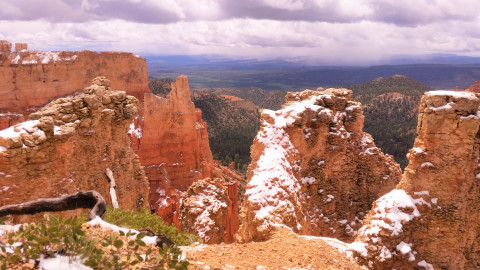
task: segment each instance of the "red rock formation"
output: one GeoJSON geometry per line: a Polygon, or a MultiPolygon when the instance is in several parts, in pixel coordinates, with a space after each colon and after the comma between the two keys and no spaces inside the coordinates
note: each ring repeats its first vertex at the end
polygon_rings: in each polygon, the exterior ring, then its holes
{"type": "Polygon", "coordinates": [[[360,262],[373,269],[477,269],[480,264],[480,163],[480,99],[473,93],[446,91],[431,91],[422,97],[419,109],[418,136],[408,156],[409,163],[397,188],[376,201],[359,232],[355,243],[356,249],[355,255],[360,262]]]}
{"type": "Polygon", "coordinates": [[[121,89],[141,100],[144,93],[149,93],[146,59],[129,53],[111,52],[103,52],[99,53],[90,51],[68,52],[27,51],[27,44],[16,44],[16,51],[11,53],[11,44],[6,41],[0,41],[0,112],[11,112],[28,114],[56,98],[72,94],[83,89],[94,77],[102,75],[110,78],[112,89],[121,89]]]}
{"type": "Polygon", "coordinates": [[[23,114],[15,113],[0,113],[0,130],[2,130],[14,125],[22,122],[25,121],[24,116],[23,114]]]}
{"type": "Polygon", "coordinates": [[[145,95],[142,112],[144,117],[137,119],[131,130],[134,147],[140,157],[151,186],[150,201],[152,207],[157,207],[159,203],[170,196],[172,188],[181,192],[186,191],[189,186],[197,180],[212,177],[213,160],[209,145],[206,123],[201,120],[201,111],[195,109],[194,105],[190,98],[190,93],[187,76],[180,76],[172,86],[172,90],[166,98],[162,98],[150,93],[145,95]]]}
{"type": "Polygon", "coordinates": [[[234,213],[238,213],[238,205],[230,200],[229,196],[237,197],[237,186],[235,183],[231,184],[226,183],[216,177],[215,179],[206,179],[197,181],[191,185],[185,193],[183,193],[180,208],[180,218],[182,231],[190,232],[199,236],[204,243],[213,244],[222,242],[231,243],[234,241],[234,236],[231,232],[238,226],[238,219],[234,220],[229,217],[234,213]]]}
{"type": "Polygon", "coordinates": [[[252,160],[247,176],[249,180],[240,217],[242,223],[239,233],[240,240],[246,241],[267,239],[277,227],[287,227],[298,233],[334,237],[348,240],[353,238],[365,215],[370,209],[373,202],[380,196],[391,190],[399,181],[401,174],[400,168],[389,155],[384,155],[374,144],[370,135],[363,132],[363,117],[360,103],[350,101],[352,91],[344,89],[328,89],[324,91],[307,91],[287,94],[287,104],[279,111],[262,110],[262,126],[255,139],[251,149],[252,160]]]}
{"type": "Polygon", "coordinates": [[[472,85],[467,89],[464,91],[476,93],[480,93],[480,79],[478,80],[472,85]]]}
{"type": "Polygon", "coordinates": [[[120,209],[137,209],[141,207],[148,207],[148,183],[137,156],[130,147],[130,142],[126,133],[129,125],[137,113],[138,100],[122,91],[111,91],[108,80],[101,77],[94,80],[93,86],[85,88],[84,93],[72,97],[62,98],[53,101],[41,110],[30,115],[30,120],[0,131],[0,205],[19,203],[44,197],[56,197],[82,190],[95,190],[101,193],[109,204],[111,203],[108,178],[105,172],[108,168],[112,171],[116,182],[116,193],[120,209]]]}

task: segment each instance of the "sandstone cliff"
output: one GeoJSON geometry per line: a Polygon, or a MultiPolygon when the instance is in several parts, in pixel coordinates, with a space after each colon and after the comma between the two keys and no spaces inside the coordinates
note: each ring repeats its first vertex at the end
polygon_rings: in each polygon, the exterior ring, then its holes
{"type": "Polygon", "coordinates": [[[142,111],[143,116],[136,119],[130,129],[134,149],[138,154],[150,183],[150,202],[152,207],[166,207],[162,202],[173,194],[186,191],[189,186],[197,180],[212,177],[213,160],[209,145],[206,125],[201,118],[201,111],[195,109],[194,105],[190,98],[190,90],[188,84],[188,77],[180,76],[172,85],[172,89],[165,99],[150,93],[145,95],[142,111]]]}
{"type": "Polygon", "coordinates": [[[143,99],[143,94],[150,92],[148,88],[148,77],[146,59],[129,53],[111,52],[103,52],[99,53],[90,51],[64,52],[29,51],[26,44],[17,44],[15,53],[11,51],[11,43],[0,40],[0,112],[11,112],[28,114],[56,98],[72,94],[83,89],[95,76],[105,76],[110,79],[112,89],[121,89],[141,100],[143,99]]]}
{"type": "Polygon", "coordinates": [[[240,218],[242,223],[239,234],[243,241],[267,239],[275,228],[285,226],[297,233],[335,237],[346,240],[353,239],[365,215],[370,209],[373,202],[379,197],[392,189],[400,180],[401,170],[391,156],[385,155],[375,146],[370,135],[363,132],[363,117],[360,103],[350,101],[352,91],[345,89],[328,89],[324,91],[308,91],[287,94],[287,104],[279,111],[264,110],[262,114],[262,126],[251,148],[252,161],[247,175],[249,179],[240,218]]]}
{"type": "Polygon", "coordinates": [[[474,93],[447,91],[432,91],[425,94],[422,98],[419,112],[417,132],[418,136],[408,156],[409,163],[397,188],[376,201],[359,232],[355,243],[356,249],[355,255],[359,261],[373,269],[477,269],[480,264],[480,169],[479,165],[480,155],[480,114],[479,110],[480,100],[474,93]]]}
{"type": "Polygon", "coordinates": [[[108,169],[112,171],[116,184],[116,193],[120,209],[136,209],[140,207],[148,207],[148,183],[137,156],[130,147],[130,142],[127,134],[128,126],[137,114],[138,100],[122,91],[110,91],[109,81],[102,77],[95,79],[93,85],[84,89],[84,93],[71,97],[60,98],[51,102],[41,110],[30,115],[30,120],[0,131],[0,205],[19,203],[44,197],[56,197],[82,190],[95,190],[101,193],[110,205],[112,201],[109,192],[110,185],[106,174],[108,169]]]}

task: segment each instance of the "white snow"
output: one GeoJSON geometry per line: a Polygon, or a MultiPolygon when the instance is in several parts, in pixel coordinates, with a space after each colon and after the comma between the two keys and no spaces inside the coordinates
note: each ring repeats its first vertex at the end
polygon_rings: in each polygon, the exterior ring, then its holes
{"type": "Polygon", "coordinates": [[[23,60],[22,63],[24,65],[31,65],[39,63],[35,60],[23,60]]]}
{"type": "Polygon", "coordinates": [[[262,128],[258,133],[256,137],[257,141],[265,145],[264,151],[257,162],[257,167],[254,171],[245,193],[249,202],[260,207],[255,212],[256,219],[261,220],[261,227],[270,225],[277,226],[283,226],[282,216],[287,214],[298,220],[296,217],[295,205],[300,205],[299,199],[300,183],[313,183],[314,178],[305,177],[299,181],[294,175],[294,171],[300,171],[301,167],[297,163],[295,157],[299,153],[290,140],[289,134],[285,132],[284,128],[292,124],[302,116],[300,114],[307,110],[310,110],[333,117],[331,110],[325,108],[314,104],[324,97],[324,95],[312,96],[305,100],[291,103],[279,111],[263,110],[264,118],[272,118],[262,121],[262,128]]]}
{"type": "Polygon", "coordinates": [[[82,261],[85,261],[80,256],[72,257],[57,255],[56,257],[52,258],[48,258],[46,259],[42,257],[39,264],[39,269],[48,270],[63,270],[67,269],[72,270],[89,270],[93,269],[89,267],[82,264],[82,261]]]}
{"type": "Polygon", "coordinates": [[[431,96],[442,95],[451,96],[459,98],[467,98],[472,99],[476,98],[475,94],[473,93],[465,92],[461,92],[445,90],[436,90],[432,91],[429,91],[425,93],[427,96],[431,96]]]}
{"type": "Polygon", "coordinates": [[[438,202],[438,198],[432,198],[431,201],[433,204],[437,204],[438,202]]]}
{"type": "Polygon", "coordinates": [[[428,263],[424,260],[423,260],[419,262],[418,261],[417,265],[423,267],[427,270],[434,270],[434,269],[433,265],[428,263]]]}
{"type": "Polygon", "coordinates": [[[8,149],[5,147],[0,145],[0,152],[6,151],[8,149]]]}
{"type": "Polygon", "coordinates": [[[376,206],[373,210],[375,212],[369,225],[365,225],[359,230],[359,234],[367,236],[376,236],[382,230],[386,230],[391,231],[391,236],[398,236],[402,231],[403,224],[407,223],[415,218],[421,215],[416,205],[431,205],[422,198],[414,199],[403,190],[399,189],[395,189],[380,198],[375,202],[376,206]]]}
{"type": "Polygon", "coordinates": [[[446,104],[438,107],[432,107],[430,108],[434,111],[445,110],[453,109],[452,105],[455,103],[450,102],[446,104]]]}
{"type": "Polygon", "coordinates": [[[364,147],[368,146],[368,144],[372,143],[372,140],[371,140],[367,137],[365,133],[364,133],[361,140],[361,146],[365,146],[364,147]]]}
{"type": "MultiPolygon", "coordinates": [[[[39,124],[39,120],[30,120],[32,121],[27,121],[0,131],[0,137],[6,138],[10,138],[14,139],[15,138],[21,141],[22,139],[22,134],[30,136],[37,139],[38,141],[42,141],[46,140],[46,136],[44,132],[36,126],[39,124]]],[[[0,150],[5,151],[1,149],[0,149],[0,150]]]]}
{"type": "Polygon", "coordinates": [[[412,149],[415,154],[420,154],[425,152],[421,149],[421,148],[415,147],[412,149]]]}
{"type": "MultiPolygon", "coordinates": [[[[99,225],[100,227],[104,228],[108,228],[115,232],[119,232],[121,231],[125,233],[129,232],[134,234],[129,237],[134,238],[136,238],[136,235],[140,233],[139,231],[132,229],[122,227],[111,224],[107,222],[106,222],[99,217],[97,215],[97,217],[88,222],[91,226],[99,225]]],[[[142,241],[146,243],[147,244],[156,245],[157,236],[146,236],[142,238],[142,241]]]]}
{"type": "Polygon", "coordinates": [[[300,180],[303,185],[307,184],[307,182],[310,186],[312,184],[317,180],[313,177],[302,177],[300,180]]]}
{"type": "Polygon", "coordinates": [[[18,224],[16,225],[0,225],[0,236],[5,234],[9,232],[14,232],[18,231],[20,227],[23,224],[18,224]]]}
{"type": "Polygon", "coordinates": [[[36,53],[37,58],[38,57],[42,64],[47,64],[51,61],[55,62],[55,63],[61,60],[59,56],[58,52],[44,51],[40,51],[36,53]]]}
{"type": "Polygon", "coordinates": [[[218,195],[226,192],[212,184],[208,184],[199,194],[195,195],[195,199],[189,201],[193,204],[190,208],[190,212],[197,214],[193,225],[195,230],[200,238],[206,242],[210,240],[210,232],[215,231],[215,222],[213,219],[212,214],[218,213],[222,209],[226,209],[228,204],[217,199],[218,195]]]}
{"type": "Polygon", "coordinates": [[[414,192],[414,195],[420,196],[425,195],[429,196],[430,194],[428,193],[430,192],[425,190],[423,191],[414,192]]]}
{"type": "Polygon", "coordinates": [[[143,134],[142,135],[141,125],[140,127],[139,123],[137,127],[135,127],[135,120],[130,124],[129,129],[129,131],[127,132],[129,135],[133,135],[139,139],[141,138],[143,134]]]}
{"type": "Polygon", "coordinates": [[[411,246],[413,244],[409,244],[402,241],[402,242],[399,243],[396,247],[397,250],[403,254],[406,254],[412,251],[411,246]]]}
{"type": "Polygon", "coordinates": [[[331,202],[334,198],[334,196],[330,194],[328,194],[326,199],[323,201],[327,202],[331,202]]]}

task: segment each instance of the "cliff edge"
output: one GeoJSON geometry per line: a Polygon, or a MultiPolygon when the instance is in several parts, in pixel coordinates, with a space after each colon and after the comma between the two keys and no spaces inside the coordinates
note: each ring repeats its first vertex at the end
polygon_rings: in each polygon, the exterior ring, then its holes
{"type": "Polygon", "coordinates": [[[129,125],[138,112],[138,100],[122,91],[111,91],[109,81],[103,77],[97,77],[90,87],[85,88],[83,93],[70,97],[61,98],[53,101],[39,111],[29,115],[30,120],[0,131],[0,205],[19,203],[45,197],[58,197],[65,194],[75,193],[79,190],[95,190],[101,193],[108,203],[112,204],[110,193],[111,180],[108,176],[110,171],[114,179],[117,202],[121,209],[137,209],[141,207],[148,207],[148,183],[137,156],[130,147],[130,142],[127,132],[129,125]]]}
{"type": "Polygon", "coordinates": [[[247,176],[249,180],[240,217],[242,225],[238,234],[242,241],[254,241],[267,239],[278,227],[287,227],[297,233],[332,237],[344,240],[353,240],[362,221],[376,199],[394,188],[401,176],[400,168],[389,155],[384,155],[375,145],[371,136],[363,132],[363,117],[360,103],[351,101],[352,90],[344,89],[328,89],[324,91],[307,90],[296,93],[288,93],[286,105],[279,111],[263,110],[262,117],[262,125],[251,148],[252,161],[247,176]]]}
{"type": "Polygon", "coordinates": [[[359,232],[355,244],[359,248],[355,255],[360,262],[372,269],[477,269],[480,264],[480,164],[480,100],[475,93],[447,91],[430,91],[423,96],[420,104],[417,130],[418,136],[408,155],[409,163],[399,184],[394,190],[377,200],[359,232]]]}

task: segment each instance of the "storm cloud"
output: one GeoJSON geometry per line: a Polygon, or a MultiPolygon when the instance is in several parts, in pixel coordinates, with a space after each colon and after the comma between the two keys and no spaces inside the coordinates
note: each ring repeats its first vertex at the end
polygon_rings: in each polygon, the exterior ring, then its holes
{"type": "Polygon", "coordinates": [[[0,0],[0,39],[7,39],[13,42],[27,42],[38,49],[64,49],[124,50],[144,54],[220,54],[242,57],[305,57],[327,61],[351,62],[368,60],[376,61],[398,54],[418,55],[432,53],[451,53],[477,56],[479,52],[480,24],[480,6],[476,0],[407,0],[403,1],[389,0],[168,0],[18,0],[0,0]]]}

